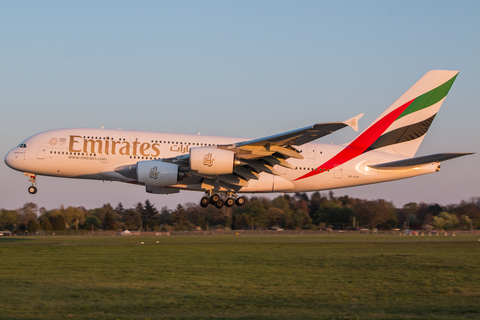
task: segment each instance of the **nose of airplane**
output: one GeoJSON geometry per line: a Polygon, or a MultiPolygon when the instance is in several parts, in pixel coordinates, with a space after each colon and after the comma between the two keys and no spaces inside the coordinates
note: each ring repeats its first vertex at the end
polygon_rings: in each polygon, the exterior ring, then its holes
{"type": "Polygon", "coordinates": [[[12,162],[11,155],[12,151],[11,151],[7,153],[4,159],[5,164],[11,168],[12,168],[12,162]]]}
{"type": "Polygon", "coordinates": [[[16,149],[14,149],[7,153],[7,154],[4,159],[5,164],[11,168],[13,169],[17,169],[16,166],[16,165],[18,161],[17,157],[15,155],[14,150],[16,149]]]}

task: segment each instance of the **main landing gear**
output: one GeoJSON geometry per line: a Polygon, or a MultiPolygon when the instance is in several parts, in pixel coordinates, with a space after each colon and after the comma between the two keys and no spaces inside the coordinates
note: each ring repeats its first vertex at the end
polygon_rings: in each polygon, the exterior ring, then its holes
{"type": "Polygon", "coordinates": [[[32,184],[28,189],[28,191],[30,194],[34,194],[37,193],[36,182],[36,175],[34,174],[24,174],[28,176],[29,176],[29,182],[33,183],[32,184]]]}
{"type": "Polygon", "coordinates": [[[228,207],[232,207],[235,203],[237,206],[241,206],[245,204],[245,199],[244,197],[240,197],[236,198],[237,196],[233,193],[227,193],[226,196],[225,201],[221,199],[220,195],[216,194],[211,194],[211,192],[206,194],[206,196],[202,197],[201,202],[200,200],[200,205],[205,208],[210,204],[214,205],[215,207],[219,209],[223,207],[224,205],[228,207]]]}

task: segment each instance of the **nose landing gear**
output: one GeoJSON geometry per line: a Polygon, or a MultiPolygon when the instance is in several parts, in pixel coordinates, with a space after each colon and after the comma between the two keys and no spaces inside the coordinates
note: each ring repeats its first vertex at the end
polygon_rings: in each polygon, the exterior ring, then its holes
{"type": "Polygon", "coordinates": [[[245,198],[243,197],[239,197],[237,198],[236,194],[232,192],[228,192],[227,191],[225,200],[222,200],[220,196],[218,194],[214,194],[212,195],[210,190],[205,196],[201,198],[200,203],[201,207],[206,208],[210,204],[214,205],[215,207],[219,209],[223,207],[224,205],[228,207],[232,207],[235,203],[237,206],[241,206],[245,204],[245,198]]]}
{"type": "Polygon", "coordinates": [[[29,182],[33,183],[32,184],[28,189],[28,191],[30,194],[34,194],[37,193],[36,182],[36,175],[34,174],[24,173],[24,175],[29,177],[29,182]]]}

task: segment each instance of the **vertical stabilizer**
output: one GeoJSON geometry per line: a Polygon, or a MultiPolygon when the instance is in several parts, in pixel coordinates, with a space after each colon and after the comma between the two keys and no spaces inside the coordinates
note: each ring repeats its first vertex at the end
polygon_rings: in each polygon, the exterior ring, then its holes
{"type": "Polygon", "coordinates": [[[317,168],[296,179],[299,180],[316,175],[324,171],[317,169],[332,169],[365,153],[374,150],[401,155],[410,158],[414,156],[428,129],[456,78],[459,71],[434,70],[427,73],[385,111],[357,137],[338,153],[317,168]]]}
{"type": "Polygon", "coordinates": [[[432,122],[457,76],[458,71],[434,70],[427,73],[385,111],[350,144],[350,146],[365,149],[365,152],[373,150],[397,154],[410,157],[414,156],[432,122]]]}

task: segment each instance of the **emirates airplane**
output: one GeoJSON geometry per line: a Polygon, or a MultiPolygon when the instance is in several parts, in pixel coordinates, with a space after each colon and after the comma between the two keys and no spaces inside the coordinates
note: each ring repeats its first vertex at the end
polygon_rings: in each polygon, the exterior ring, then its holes
{"type": "Polygon", "coordinates": [[[357,132],[359,115],[346,121],[316,124],[303,128],[254,140],[211,136],[83,128],[61,129],[48,131],[37,134],[24,141],[6,155],[5,162],[10,168],[23,172],[30,182],[29,193],[36,194],[36,175],[83,179],[118,181],[145,186],[148,193],[159,194],[179,193],[181,189],[205,192],[199,204],[206,208],[210,203],[218,208],[223,206],[244,205],[245,198],[237,195],[242,193],[277,192],[305,192],[363,185],[406,178],[440,171],[440,162],[472,153],[443,153],[414,157],[419,146],[457,76],[457,71],[434,70],[427,73],[351,142],[343,145],[321,144],[314,141],[349,125],[357,132]]]}

